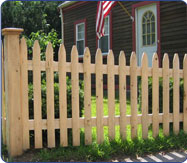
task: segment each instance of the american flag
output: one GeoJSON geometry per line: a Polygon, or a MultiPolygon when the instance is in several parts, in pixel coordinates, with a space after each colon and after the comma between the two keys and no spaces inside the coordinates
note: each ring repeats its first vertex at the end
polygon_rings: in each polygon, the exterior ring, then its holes
{"type": "Polygon", "coordinates": [[[111,9],[117,2],[115,1],[98,1],[97,9],[96,24],[96,34],[99,40],[102,36],[104,36],[104,19],[109,13],[111,9]]]}

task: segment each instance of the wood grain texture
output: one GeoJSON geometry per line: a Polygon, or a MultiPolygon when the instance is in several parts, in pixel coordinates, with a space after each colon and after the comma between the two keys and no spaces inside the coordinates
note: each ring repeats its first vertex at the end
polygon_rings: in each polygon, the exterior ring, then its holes
{"type": "Polygon", "coordinates": [[[186,53],[183,61],[184,75],[184,97],[183,101],[184,99],[183,112],[183,120],[184,118],[183,123],[183,129],[187,134],[187,55],[186,53]]]}
{"type": "Polygon", "coordinates": [[[164,116],[163,121],[163,131],[165,136],[168,136],[169,134],[169,105],[170,107],[169,102],[169,61],[168,54],[164,54],[163,63],[163,118],[164,116]]]}
{"type": "Polygon", "coordinates": [[[3,42],[2,45],[2,61],[1,59],[2,67],[2,77],[1,75],[2,79],[2,100],[1,98],[2,102],[2,136],[3,144],[5,145],[7,144],[6,139],[6,108],[5,104],[6,106],[5,95],[5,76],[4,61],[4,51],[3,42]]]}
{"type": "MultiPolygon", "coordinates": [[[[108,65],[104,64],[102,66],[102,72],[103,74],[107,74],[107,66],[108,65]]],[[[120,66],[116,65],[114,67],[114,73],[115,75],[119,75],[119,67],[120,66]]],[[[71,72],[71,63],[69,62],[66,63],[66,68],[67,72],[71,72]]],[[[40,63],[41,65],[41,69],[42,71],[46,71],[45,65],[45,61],[41,61],[40,63]]],[[[79,71],[79,73],[83,73],[83,63],[78,63],[79,71]]],[[[33,69],[32,62],[30,59],[28,62],[28,70],[32,70],[33,69]]],[[[55,62],[53,62],[54,71],[58,71],[58,62],[53,61],[55,62]]],[[[96,65],[95,64],[91,64],[91,73],[95,73],[96,67],[95,69],[96,65]]],[[[158,72],[159,77],[163,77],[163,69],[161,68],[159,68],[158,72]]],[[[137,67],[137,76],[141,76],[141,67],[137,67]]],[[[152,77],[152,68],[149,67],[148,70],[148,76],[151,77],[152,77]]],[[[126,74],[129,75],[130,75],[130,66],[126,66],[126,74]]],[[[169,77],[173,77],[173,69],[169,69],[169,77]]],[[[180,78],[183,78],[183,70],[179,70],[179,74],[180,78]]]]}
{"type": "Polygon", "coordinates": [[[180,92],[179,87],[179,61],[178,54],[175,54],[173,61],[173,113],[174,117],[173,130],[175,134],[178,134],[179,132],[179,111],[180,111],[179,107],[180,107],[179,103],[180,95],[179,90],[180,92]]]}
{"type": "Polygon", "coordinates": [[[125,55],[123,51],[120,52],[119,61],[119,92],[120,108],[120,134],[121,138],[125,140],[126,138],[126,126],[127,122],[126,117],[126,60],[125,55]]]}
{"type": "Polygon", "coordinates": [[[92,142],[92,134],[91,117],[91,77],[90,66],[91,58],[89,48],[86,48],[84,54],[84,65],[83,63],[84,69],[84,101],[85,117],[85,143],[86,145],[90,145],[92,142]]]}
{"type": "Polygon", "coordinates": [[[79,118],[79,80],[78,63],[78,52],[76,46],[74,46],[72,47],[71,56],[71,74],[72,92],[72,113],[73,133],[73,146],[79,146],[80,144],[80,135],[79,118]]]}
{"type": "Polygon", "coordinates": [[[55,136],[54,119],[54,115],[55,117],[54,110],[54,79],[53,62],[53,50],[52,45],[50,42],[47,46],[46,53],[46,88],[47,106],[47,137],[48,147],[51,148],[55,147],[55,136]]]}
{"type": "Polygon", "coordinates": [[[141,105],[142,111],[142,136],[145,140],[148,136],[148,125],[147,121],[148,111],[148,61],[147,54],[145,53],[143,53],[142,60],[142,82],[141,80],[142,88],[142,107],[141,105]]]}
{"type": "Polygon", "coordinates": [[[115,119],[115,89],[114,85],[115,87],[114,74],[114,56],[112,50],[109,50],[109,53],[107,57],[107,76],[108,92],[108,110],[109,120],[108,118],[109,122],[109,129],[108,127],[109,133],[109,139],[114,140],[115,138],[115,123],[114,125],[115,119]]]}
{"type": "Polygon", "coordinates": [[[101,70],[102,70],[102,54],[100,49],[97,49],[96,56],[96,68],[95,66],[96,70],[95,69],[96,73],[96,111],[97,123],[96,121],[97,127],[97,143],[100,144],[104,141],[103,124],[103,74],[101,70]]]}
{"type": "Polygon", "coordinates": [[[158,136],[159,132],[159,121],[158,117],[159,111],[159,84],[158,67],[158,55],[155,53],[153,57],[153,62],[152,60],[153,65],[152,74],[152,104],[153,120],[152,128],[153,130],[153,136],[154,138],[158,136]]]}
{"type": "Polygon", "coordinates": [[[35,148],[42,148],[42,134],[41,123],[42,119],[41,106],[42,108],[41,99],[41,78],[40,61],[40,49],[39,42],[37,41],[34,42],[33,51],[33,82],[34,106],[34,110],[35,128],[34,132],[35,134],[35,148]]]}
{"type": "Polygon", "coordinates": [[[21,88],[21,104],[22,116],[23,132],[23,150],[26,150],[30,148],[29,130],[29,112],[28,95],[28,76],[27,59],[27,47],[25,38],[23,38],[21,39],[20,48],[20,60],[21,68],[20,72],[21,78],[20,84],[21,88]]]}
{"type": "Polygon", "coordinates": [[[68,146],[68,141],[67,124],[67,94],[66,77],[66,52],[65,48],[63,44],[61,44],[60,47],[58,55],[59,61],[59,66],[58,64],[59,72],[59,104],[60,122],[60,145],[64,147],[68,146]]]}
{"type": "Polygon", "coordinates": [[[136,70],[137,72],[137,63],[136,54],[133,52],[132,52],[130,60],[130,87],[131,91],[130,95],[131,109],[131,138],[133,139],[137,137],[137,75],[136,70]]]}
{"type": "MultiPolygon", "coordinates": [[[[79,120],[79,124],[80,128],[84,128],[85,126],[85,121],[84,117],[81,117],[79,120]]],[[[97,127],[97,119],[96,117],[92,117],[91,120],[91,126],[93,127],[97,127]]],[[[148,125],[152,124],[153,120],[153,116],[152,114],[148,114],[148,116],[147,121],[148,125]]],[[[104,116],[102,120],[103,122],[103,126],[108,126],[108,116],[104,116]]],[[[47,121],[48,120],[44,119],[42,121],[42,129],[45,130],[47,129],[47,121]]],[[[72,118],[68,118],[67,121],[67,128],[72,128],[72,118]]],[[[34,129],[34,120],[29,120],[29,129],[32,130],[34,129]]],[[[60,124],[60,120],[59,119],[55,119],[55,129],[59,129],[60,127],[59,122],[60,124]]],[[[138,114],[137,117],[137,124],[142,124],[142,119],[141,114],[138,114]]],[[[126,124],[129,125],[131,124],[131,115],[127,115],[126,118],[126,124]]],[[[115,124],[116,126],[120,124],[120,116],[115,116],[115,124]]],[[[163,123],[163,113],[159,113],[158,117],[159,121],[159,123],[163,123]]],[[[170,113],[169,116],[169,122],[173,122],[173,113],[170,113]]],[[[183,122],[183,113],[180,113],[179,118],[179,122],[183,122]]]]}
{"type": "Polygon", "coordinates": [[[6,112],[6,125],[7,131],[6,129],[7,146],[8,152],[11,157],[17,156],[22,154],[23,152],[22,139],[22,116],[21,112],[20,85],[20,51],[19,34],[10,35],[12,34],[8,32],[7,32],[4,37],[4,43],[5,69],[5,88],[6,112]]]}

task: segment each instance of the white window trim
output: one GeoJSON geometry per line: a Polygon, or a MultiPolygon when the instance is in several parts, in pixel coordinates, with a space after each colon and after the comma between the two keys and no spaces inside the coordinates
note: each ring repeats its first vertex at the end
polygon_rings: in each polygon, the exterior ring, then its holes
{"type": "MultiPolygon", "coordinates": [[[[109,32],[108,35],[108,46],[109,48],[108,52],[102,53],[103,57],[104,56],[108,55],[110,48],[110,27],[111,29],[110,24],[110,15],[106,16],[108,17],[108,29],[109,27],[108,32],[109,32]]],[[[98,38],[98,48],[100,48],[99,45],[100,38],[99,40],[98,38]]]]}
{"type": "Polygon", "coordinates": [[[84,44],[83,55],[78,55],[79,58],[82,58],[84,56],[85,42],[85,22],[80,23],[76,24],[76,47],[77,45],[77,41],[80,41],[84,40],[84,44]],[[80,39],[78,40],[78,26],[84,24],[84,39],[80,39]]]}

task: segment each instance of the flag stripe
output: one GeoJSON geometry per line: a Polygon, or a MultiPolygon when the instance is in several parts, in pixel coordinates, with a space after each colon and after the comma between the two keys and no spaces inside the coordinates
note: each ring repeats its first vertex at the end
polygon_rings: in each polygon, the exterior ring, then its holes
{"type": "Polygon", "coordinates": [[[102,36],[104,36],[104,19],[109,13],[111,9],[117,2],[113,1],[99,1],[97,7],[96,23],[96,34],[99,40],[102,36]]]}

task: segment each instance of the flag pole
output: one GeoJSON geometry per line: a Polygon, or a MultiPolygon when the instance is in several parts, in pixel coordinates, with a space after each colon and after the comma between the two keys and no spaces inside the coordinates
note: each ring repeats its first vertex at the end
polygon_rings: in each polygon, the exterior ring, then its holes
{"type": "Polygon", "coordinates": [[[118,2],[118,3],[122,8],[128,15],[132,20],[134,23],[134,16],[133,18],[123,4],[119,1],[118,2]]]}

